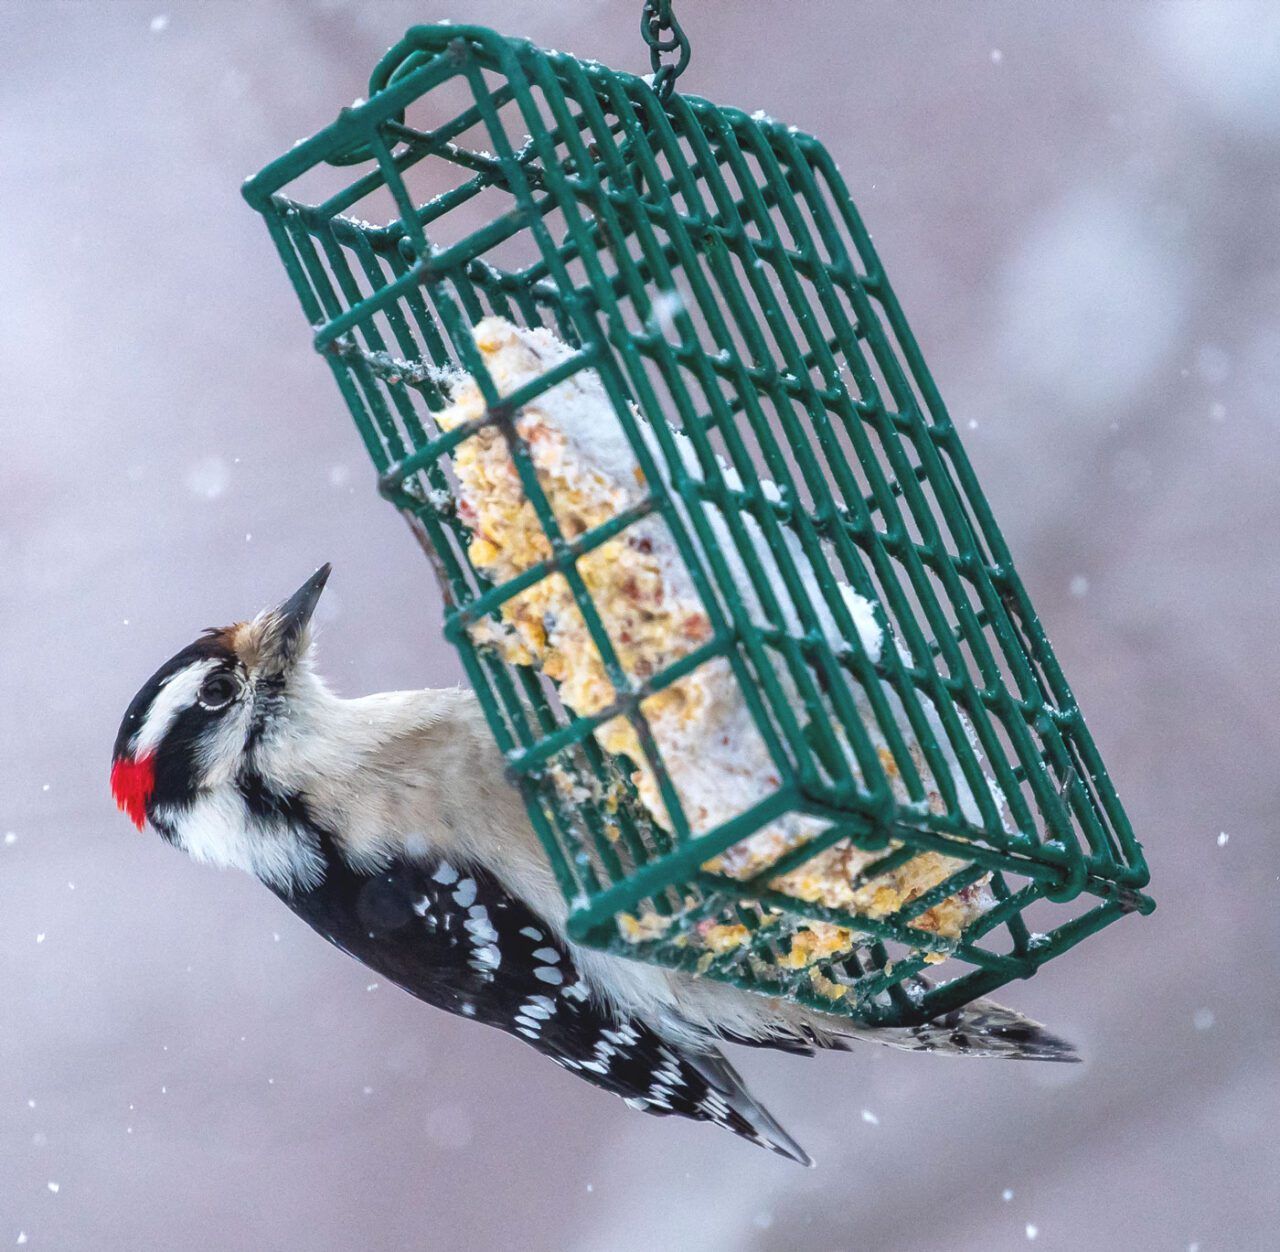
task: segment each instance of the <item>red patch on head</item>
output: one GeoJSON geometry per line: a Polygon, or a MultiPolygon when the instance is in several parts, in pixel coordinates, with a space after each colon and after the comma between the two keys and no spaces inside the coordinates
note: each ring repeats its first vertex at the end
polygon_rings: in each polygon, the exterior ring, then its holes
{"type": "Polygon", "coordinates": [[[125,812],[141,832],[146,820],[146,804],[154,788],[154,754],[149,753],[137,759],[122,758],[114,761],[111,772],[111,790],[119,809],[125,812]]]}

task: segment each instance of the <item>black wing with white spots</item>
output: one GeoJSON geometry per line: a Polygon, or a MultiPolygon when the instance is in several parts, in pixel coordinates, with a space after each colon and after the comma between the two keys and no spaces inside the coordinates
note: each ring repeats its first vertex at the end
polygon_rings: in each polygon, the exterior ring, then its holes
{"type": "Polygon", "coordinates": [[[280,895],[290,908],[332,943],[424,1002],[512,1033],[587,1081],[624,1098],[631,1107],[659,1115],[673,1114],[717,1124],[791,1159],[811,1164],[803,1150],[747,1092],[740,1078],[716,1049],[696,1053],[667,1042],[640,1020],[622,1018],[592,995],[569,951],[538,916],[482,869],[439,861],[434,864],[398,862],[376,873],[358,873],[329,845],[325,878],[314,890],[280,895]]]}

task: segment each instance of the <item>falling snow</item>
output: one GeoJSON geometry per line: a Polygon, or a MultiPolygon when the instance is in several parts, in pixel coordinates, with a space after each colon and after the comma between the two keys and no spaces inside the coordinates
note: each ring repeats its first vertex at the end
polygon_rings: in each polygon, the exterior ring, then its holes
{"type": "Polygon", "coordinates": [[[225,459],[215,455],[202,458],[189,467],[184,477],[185,486],[190,493],[199,498],[210,501],[220,498],[227,490],[230,480],[230,470],[225,459]]]}
{"type": "Polygon", "coordinates": [[[683,298],[677,291],[665,291],[657,294],[652,301],[652,313],[654,322],[664,334],[670,334],[673,329],[676,316],[684,310],[685,306],[683,298]]]}

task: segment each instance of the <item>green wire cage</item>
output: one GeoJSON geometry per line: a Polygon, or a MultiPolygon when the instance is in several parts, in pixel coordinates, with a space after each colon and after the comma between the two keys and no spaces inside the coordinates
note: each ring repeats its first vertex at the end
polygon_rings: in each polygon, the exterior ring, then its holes
{"type": "Polygon", "coordinates": [[[414,27],[374,70],[369,95],[246,183],[246,199],[263,217],[379,474],[383,494],[410,518],[436,568],[446,598],[445,634],[458,650],[570,906],[569,931],[580,941],[884,1025],[922,1022],[1036,968],[1126,912],[1151,910],[1144,858],[834,161],[817,140],[773,120],[670,91],[677,64],[646,80],[476,27],[436,25],[414,27]],[[778,784],[768,798],[711,830],[692,831],[642,703],[714,658],[726,660],[771,755],[778,784]],[[643,468],[648,494],[635,509],[572,539],[563,536],[514,421],[522,407],[582,369],[596,372],[643,468]],[[625,672],[578,568],[580,560],[644,516],[663,518],[706,608],[710,640],[643,682],[625,672]],[[617,695],[605,711],[576,717],[546,678],[474,643],[471,630],[539,578],[566,579],[617,695]],[[505,435],[524,492],[546,532],[550,557],[497,586],[469,558],[450,465],[461,441],[489,424],[505,435]],[[940,883],[889,912],[805,904],[770,884],[840,840],[875,854],[857,879],[868,883],[916,854],[939,852],[962,863],[940,883]],[[471,329],[486,315],[550,330],[573,351],[536,381],[502,397],[488,374],[471,329]],[[711,869],[713,858],[790,812],[818,819],[823,831],[745,882],[711,869]],[[638,801],[626,764],[603,753],[594,732],[615,717],[630,719],[670,818],[659,825],[638,801]],[[981,879],[991,904],[953,936],[920,928],[925,912],[981,879]],[[436,422],[459,370],[474,378],[486,401],[484,419],[447,432],[436,422]],[[798,936],[824,923],[854,932],[857,945],[814,963],[793,960],[798,936]],[[890,645],[874,656],[860,644],[838,583],[869,601],[890,645]],[[728,529],[764,614],[747,612],[722,548],[728,529]],[[637,942],[620,934],[617,918],[644,912],[668,922],[637,942]],[[767,572],[743,535],[746,518],[766,537],[778,566],[767,572]],[[796,542],[817,574],[824,605],[816,605],[791,556],[796,542]],[[712,923],[745,938],[720,952],[693,940],[712,923]],[[837,649],[817,624],[821,609],[851,644],[837,649]],[[696,473],[672,442],[677,428],[697,452],[696,473]],[[946,960],[944,982],[925,982],[922,968],[946,960]]]}

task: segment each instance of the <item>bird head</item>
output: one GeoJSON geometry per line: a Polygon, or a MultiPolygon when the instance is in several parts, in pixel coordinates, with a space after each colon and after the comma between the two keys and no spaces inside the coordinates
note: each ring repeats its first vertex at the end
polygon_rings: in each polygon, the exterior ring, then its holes
{"type": "Polygon", "coordinates": [[[245,622],[208,631],[165,663],[140,689],[124,716],[113,752],[110,787],[117,804],[141,830],[148,820],[170,840],[183,814],[230,787],[244,788],[259,758],[266,756],[319,683],[309,666],[310,621],[331,569],[326,563],[286,600],[245,622]]]}

